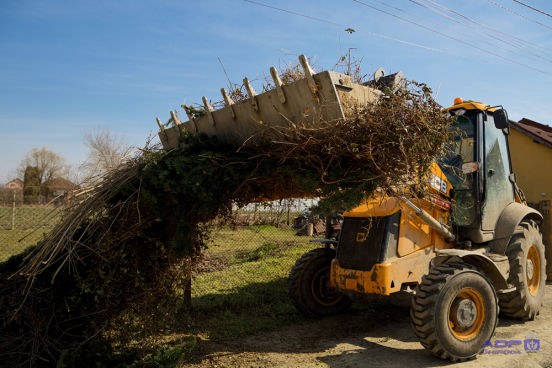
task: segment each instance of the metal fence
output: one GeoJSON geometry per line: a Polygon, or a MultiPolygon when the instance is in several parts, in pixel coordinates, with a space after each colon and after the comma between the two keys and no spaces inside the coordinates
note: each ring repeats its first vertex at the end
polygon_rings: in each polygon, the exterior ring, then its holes
{"type": "MultiPolygon", "coordinates": [[[[312,218],[305,210],[312,205],[312,201],[293,200],[261,204],[252,204],[244,208],[234,209],[232,217],[213,222],[207,246],[192,267],[191,279],[186,279],[184,288],[178,290],[182,296],[181,302],[188,312],[180,316],[179,325],[185,319],[186,330],[215,336],[224,335],[240,335],[248,331],[259,331],[271,326],[279,326],[298,316],[287,294],[287,278],[292,267],[302,254],[318,246],[309,240],[324,236],[325,224],[319,219],[312,218]]],[[[36,243],[58,223],[63,215],[64,206],[44,205],[29,205],[17,200],[9,204],[0,202],[0,263],[36,243]]]]}
{"type": "MultiPolygon", "coordinates": [[[[251,204],[243,208],[234,208],[233,216],[224,220],[213,222],[208,247],[203,252],[202,257],[196,268],[196,274],[217,272],[230,268],[235,268],[241,265],[246,268],[261,260],[277,257],[281,260],[287,257],[294,261],[302,254],[300,253],[314,247],[310,242],[314,237],[323,236],[326,231],[325,222],[318,218],[312,218],[307,211],[315,202],[311,200],[295,199],[263,203],[251,204]]],[[[14,193],[0,198],[0,262],[36,243],[55,226],[63,214],[64,203],[56,198],[44,198],[40,201],[44,204],[28,204],[34,202],[14,193]]],[[[544,217],[541,230],[547,251],[548,269],[549,278],[552,278],[552,219],[550,215],[550,200],[529,204],[540,211],[544,217]]]]}
{"type": "MultiPolygon", "coordinates": [[[[242,265],[245,269],[262,258],[267,260],[278,256],[280,260],[287,257],[296,258],[298,251],[313,246],[309,242],[313,237],[322,236],[325,230],[325,224],[319,219],[313,218],[306,212],[314,202],[310,200],[295,199],[253,204],[240,208],[235,208],[231,217],[213,222],[208,247],[204,250],[196,269],[196,274],[217,272],[242,265]]],[[[38,242],[60,221],[64,208],[63,202],[59,200],[42,201],[46,204],[31,204],[21,196],[13,196],[0,199],[0,262],[38,242]]]]}
{"type": "MultiPolygon", "coordinates": [[[[210,225],[210,239],[197,262],[192,263],[191,279],[187,278],[176,286],[178,313],[156,315],[147,325],[156,325],[155,333],[166,333],[168,341],[182,333],[191,333],[214,338],[221,336],[237,336],[282,326],[302,318],[295,308],[288,295],[287,278],[292,267],[302,254],[319,246],[309,241],[317,237],[324,237],[325,223],[303,212],[314,202],[307,200],[294,200],[251,205],[233,209],[233,216],[215,221],[210,225]]],[[[45,205],[39,206],[25,204],[22,200],[9,203],[0,203],[0,262],[34,244],[54,227],[62,219],[64,206],[45,205]]]]}
{"type": "Polygon", "coordinates": [[[63,204],[55,198],[41,198],[40,202],[45,204],[37,204],[37,199],[31,200],[24,197],[18,192],[14,192],[7,196],[0,198],[0,261],[4,261],[12,255],[19,253],[29,246],[37,243],[45,234],[51,230],[60,219],[63,209],[63,204]]]}

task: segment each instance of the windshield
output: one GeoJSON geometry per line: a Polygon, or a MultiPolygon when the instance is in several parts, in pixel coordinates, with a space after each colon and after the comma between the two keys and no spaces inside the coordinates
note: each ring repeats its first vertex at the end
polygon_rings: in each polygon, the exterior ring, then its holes
{"type": "Polygon", "coordinates": [[[476,126],[478,111],[469,111],[463,115],[455,117],[456,121],[452,125],[453,137],[449,143],[445,154],[439,161],[439,165],[454,189],[455,197],[455,205],[452,212],[453,222],[460,226],[469,226],[473,224],[475,220],[475,204],[473,187],[474,183],[475,175],[471,174],[464,174],[462,171],[462,165],[469,162],[474,162],[477,160],[476,153],[476,126]]]}
{"type": "Polygon", "coordinates": [[[447,151],[445,155],[440,161],[445,165],[442,166],[448,166],[456,172],[457,176],[461,173],[462,164],[464,163],[476,161],[475,156],[475,119],[477,115],[472,115],[471,119],[468,117],[463,115],[457,117],[451,128],[453,131],[454,135],[447,148],[447,151]]]}

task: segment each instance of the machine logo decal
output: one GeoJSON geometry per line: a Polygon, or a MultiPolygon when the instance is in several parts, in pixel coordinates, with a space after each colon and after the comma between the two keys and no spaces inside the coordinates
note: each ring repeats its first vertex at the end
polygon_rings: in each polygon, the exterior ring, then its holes
{"type": "Polygon", "coordinates": [[[431,179],[430,178],[430,183],[431,187],[445,194],[447,193],[447,184],[446,180],[442,179],[436,175],[434,173],[431,179]]]}
{"type": "Polygon", "coordinates": [[[362,243],[363,242],[367,239],[368,235],[368,232],[358,232],[356,236],[356,242],[362,243]]]}

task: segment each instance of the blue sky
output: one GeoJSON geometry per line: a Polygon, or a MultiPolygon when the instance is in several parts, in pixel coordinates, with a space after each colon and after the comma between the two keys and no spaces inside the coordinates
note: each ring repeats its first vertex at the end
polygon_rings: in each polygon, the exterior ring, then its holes
{"type": "MultiPolygon", "coordinates": [[[[167,121],[170,109],[179,109],[180,104],[200,102],[203,95],[214,100],[220,99],[219,89],[228,83],[217,58],[221,58],[231,79],[238,83],[245,75],[252,79],[262,77],[272,65],[295,61],[301,52],[313,58],[319,67],[329,69],[351,47],[354,56],[363,57],[363,71],[371,73],[381,66],[388,72],[402,70],[407,78],[425,82],[438,91],[437,100],[443,105],[450,105],[456,96],[505,106],[514,121],[525,117],[550,125],[552,120],[549,103],[552,80],[552,18],[533,11],[511,0],[415,0],[362,0],[366,4],[403,17],[459,40],[454,40],[403,21],[354,1],[324,1],[258,0],[265,4],[328,21],[317,21],[240,0],[74,1],[0,0],[0,158],[0,184],[12,178],[24,154],[34,147],[46,146],[67,158],[74,167],[87,157],[82,134],[100,125],[126,136],[133,145],[142,146],[148,136],[156,131],[155,116],[167,121]],[[347,26],[357,31],[351,34],[344,31],[347,26]]],[[[525,0],[527,4],[552,14],[552,3],[544,0],[525,0]]]]}

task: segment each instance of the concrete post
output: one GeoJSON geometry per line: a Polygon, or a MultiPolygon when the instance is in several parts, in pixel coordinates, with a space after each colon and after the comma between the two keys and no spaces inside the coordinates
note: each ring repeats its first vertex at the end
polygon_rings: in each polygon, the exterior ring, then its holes
{"type": "Polygon", "coordinates": [[[307,226],[307,236],[312,237],[314,232],[314,227],[312,223],[308,223],[307,226]]]}

